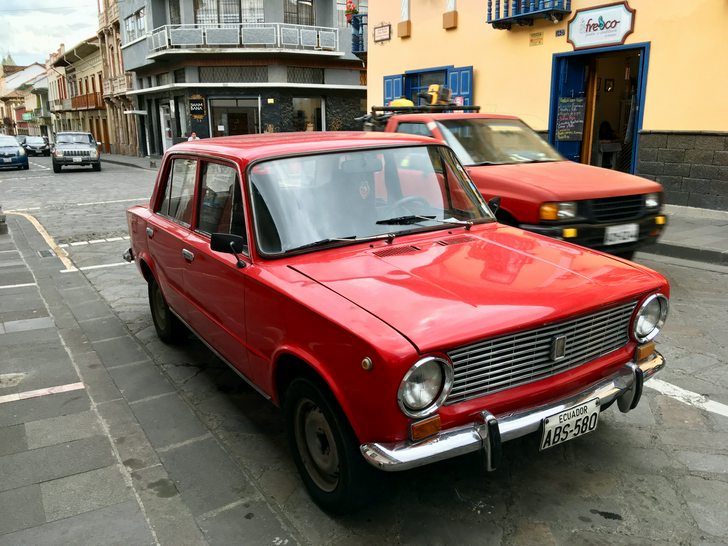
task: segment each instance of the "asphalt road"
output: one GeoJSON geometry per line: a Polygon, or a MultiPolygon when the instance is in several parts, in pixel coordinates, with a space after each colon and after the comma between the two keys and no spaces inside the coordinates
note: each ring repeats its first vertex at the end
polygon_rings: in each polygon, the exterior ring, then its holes
{"type": "MultiPolygon", "coordinates": [[[[197,534],[189,543],[300,544],[676,544],[707,545],[728,543],[728,342],[728,268],[638,253],[637,260],[665,274],[672,284],[671,313],[658,345],[669,363],[634,411],[624,416],[614,407],[602,414],[598,429],[590,435],[540,453],[536,439],[528,437],[505,445],[503,468],[487,474],[478,456],[468,456],[389,477],[380,500],[356,515],[335,519],[323,513],[307,498],[286,447],[283,421],[277,410],[251,389],[192,337],[180,348],[170,348],[157,341],[148,308],[145,283],[134,266],[122,263],[121,254],[127,248],[125,208],[149,199],[155,172],[105,163],[99,173],[84,168],[53,174],[49,158],[32,158],[30,171],[0,171],[0,204],[6,213],[32,216],[47,231],[49,247],[57,243],[68,255],[65,277],[89,283],[123,326],[121,333],[137,345],[144,359],[106,367],[125,398],[141,387],[128,382],[140,367],[155,366],[170,387],[161,394],[150,392],[130,402],[155,463],[144,467],[145,455],[123,462],[137,474],[159,467],[181,509],[168,517],[197,534]],[[190,409],[197,425],[181,425],[168,416],[179,407],[190,409]],[[252,506],[264,506],[266,517],[254,519],[252,506]],[[189,426],[193,431],[180,440],[174,433],[189,426]],[[141,418],[143,404],[156,419],[141,418]]],[[[154,539],[160,543],[173,543],[165,535],[161,525],[154,539]]],[[[146,505],[147,523],[154,527],[155,515],[146,505]]],[[[103,338],[94,347],[113,342],[115,338],[103,338]]],[[[120,444],[112,429],[109,433],[113,445],[120,444]]],[[[143,505],[146,497],[141,492],[134,497],[143,505]]]]}

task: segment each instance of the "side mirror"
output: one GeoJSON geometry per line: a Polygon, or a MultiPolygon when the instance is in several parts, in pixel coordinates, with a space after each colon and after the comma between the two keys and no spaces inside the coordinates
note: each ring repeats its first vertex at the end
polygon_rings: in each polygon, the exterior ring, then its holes
{"type": "Polygon", "coordinates": [[[492,213],[495,215],[500,206],[501,198],[498,196],[496,196],[491,198],[491,199],[487,201],[488,206],[492,213]]]}
{"type": "Polygon", "coordinates": [[[232,254],[237,258],[237,267],[241,268],[245,267],[245,262],[242,261],[239,255],[244,251],[247,245],[245,239],[238,235],[226,233],[213,233],[211,236],[210,246],[211,250],[218,252],[232,254]]]}

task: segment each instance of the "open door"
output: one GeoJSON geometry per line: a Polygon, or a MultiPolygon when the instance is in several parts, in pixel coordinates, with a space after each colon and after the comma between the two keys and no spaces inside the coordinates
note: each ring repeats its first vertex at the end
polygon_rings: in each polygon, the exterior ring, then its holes
{"type": "Polygon", "coordinates": [[[557,67],[558,79],[556,92],[553,96],[551,130],[551,141],[559,152],[567,158],[580,163],[587,101],[586,93],[588,70],[588,59],[578,56],[557,58],[557,67]]]}

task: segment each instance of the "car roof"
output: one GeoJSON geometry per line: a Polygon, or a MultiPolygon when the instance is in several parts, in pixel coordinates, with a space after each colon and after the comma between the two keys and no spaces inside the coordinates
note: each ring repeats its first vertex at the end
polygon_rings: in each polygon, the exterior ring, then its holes
{"type": "Polygon", "coordinates": [[[90,132],[76,131],[60,131],[55,134],[76,134],[87,135],[91,134],[90,132]]]}
{"type": "Polygon", "coordinates": [[[409,113],[395,114],[398,120],[426,121],[431,120],[464,119],[499,119],[520,120],[517,116],[501,114],[480,113],[462,112],[454,112],[452,113],[409,113]]]}
{"type": "Polygon", "coordinates": [[[393,147],[407,145],[434,144],[431,138],[414,135],[395,133],[352,131],[350,132],[311,132],[269,133],[210,138],[184,142],[171,147],[168,153],[180,153],[189,152],[203,154],[213,153],[225,156],[243,158],[249,161],[260,159],[290,155],[333,151],[357,148],[382,147],[393,147]]]}

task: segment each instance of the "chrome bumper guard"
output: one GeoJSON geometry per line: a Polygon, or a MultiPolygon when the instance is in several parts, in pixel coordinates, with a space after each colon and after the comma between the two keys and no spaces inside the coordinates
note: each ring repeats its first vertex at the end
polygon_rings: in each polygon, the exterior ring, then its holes
{"type": "Polygon", "coordinates": [[[383,471],[401,471],[477,451],[484,451],[488,470],[493,470],[498,466],[502,443],[538,431],[544,418],[594,398],[599,398],[601,408],[617,399],[619,411],[627,412],[636,407],[641,397],[643,383],[665,366],[664,357],[656,352],[638,364],[631,362],[610,376],[579,392],[548,404],[497,417],[486,411],[481,412],[481,421],[465,426],[443,431],[432,437],[417,443],[406,441],[394,443],[368,443],[360,446],[363,456],[369,463],[383,471]]]}

